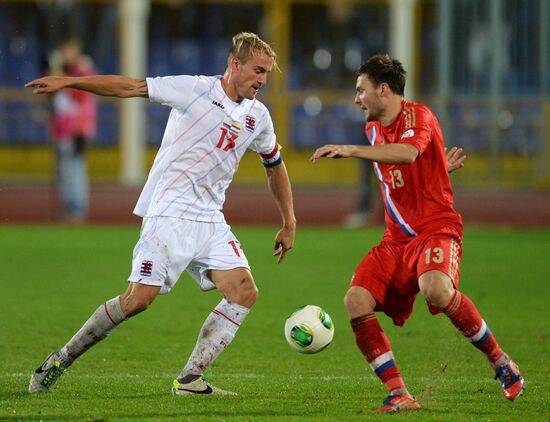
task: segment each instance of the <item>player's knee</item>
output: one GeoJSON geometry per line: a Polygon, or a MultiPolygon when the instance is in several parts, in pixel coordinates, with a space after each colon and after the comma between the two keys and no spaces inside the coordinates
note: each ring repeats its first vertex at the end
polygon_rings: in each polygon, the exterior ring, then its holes
{"type": "Polygon", "coordinates": [[[443,309],[449,303],[453,296],[454,292],[454,287],[450,278],[445,274],[438,272],[429,272],[421,275],[419,282],[419,288],[422,294],[429,303],[436,308],[443,309]]]}
{"type": "Polygon", "coordinates": [[[249,275],[241,277],[235,289],[231,289],[229,292],[225,293],[226,299],[248,308],[252,307],[256,301],[259,293],[258,289],[254,282],[253,278],[249,275]]]}
{"type": "Polygon", "coordinates": [[[350,316],[350,318],[354,318],[360,316],[373,312],[376,305],[375,301],[371,294],[365,289],[361,287],[356,286],[352,286],[347,292],[344,298],[344,304],[350,316]]]}
{"type": "Polygon", "coordinates": [[[126,317],[131,317],[146,310],[152,302],[153,300],[149,298],[143,297],[130,296],[127,300],[121,303],[123,311],[126,317]]]}
{"type": "Polygon", "coordinates": [[[256,301],[258,297],[259,291],[252,278],[253,277],[248,277],[248,278],[245,284],[243,295],[247,303],[249,303],[250,304],[246,307],[251,307],[256,301]]]}
{"type": "Polygon", "coordinates": [[[138,285],[134,283],[129,288],[120,298],[121,307],[124,313],[128,318],[146,310],[154,300],[160,289],[154,286],[146,286],[138,285]]]}
{"type": "Polygon", "coordinates": [[[244,305],[249,308],[254,305],[257,300],[259,293],[259,291],[257,287],[253,281],[252,280],[249,287],[247,287],[246,298],[246,303],[247,301],[248,305],[244,305]]]}
{"type": "Polygon", "coordinates": [[[352,294],[348,291],[344,297],[344,304],[347,310],[349,311],[349,310],[354,308],[354,298],[352,294]]]}

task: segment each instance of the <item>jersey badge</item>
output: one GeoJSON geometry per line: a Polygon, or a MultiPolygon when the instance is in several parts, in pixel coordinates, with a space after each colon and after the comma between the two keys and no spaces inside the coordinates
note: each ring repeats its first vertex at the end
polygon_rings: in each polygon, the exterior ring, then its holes
{"type": "Polygon", "coordinates": [[[245,126],[246,130],[252,133],[254,132],[255,128],[255,122],[256,124],[255,118],[250,115],[246,115],[245,120],[245,126]]]}
{"type": "Polygon", "coordinates": [[[232,118],[228,116],[224,119],[223,123],[223,127],[228,133],[232,134],[236,137],[238,136],[242,127],[241,123],[237,121],[232,119],[232,118]]]}
{"type": "Polygon", "coordinates": [[[409,129],[403,133],[401,137],[401,139],[405,138],[409,138],[413,136],[414,136],[414,131],[413,129],[409,129]]]}
{"type": "Polygon", "coordinates": [[[150,276],[152,275],[153,263],[152,261],[145,260],[141,262],[140,275],[145,276],[150,276]]]}

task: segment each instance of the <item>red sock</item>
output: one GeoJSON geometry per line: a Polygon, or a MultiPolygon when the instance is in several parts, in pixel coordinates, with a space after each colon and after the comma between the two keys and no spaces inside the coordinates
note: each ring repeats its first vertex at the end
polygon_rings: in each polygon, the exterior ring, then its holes
{"type": "Polygon", "coordinates": [[[394,390],[399,389],[407,390],[395,362],[389,341],[378,322],[374,313],[370,313],[360,317],[351,320],[351,325],[355,335],[357,345],[378,377],[386,386],[390,393],[394,390]]]}
{"type": "Polygon", "coordinates": [[[504,354],[485,322],[481,317],[477,309],[472,301],[467,296],[456,290],[454,295],[449,304],[442,310],[448,317],[456,328],[466,337],[479,349],[485,354],[491,363],[494,363],[501,358],[504,354]]]}

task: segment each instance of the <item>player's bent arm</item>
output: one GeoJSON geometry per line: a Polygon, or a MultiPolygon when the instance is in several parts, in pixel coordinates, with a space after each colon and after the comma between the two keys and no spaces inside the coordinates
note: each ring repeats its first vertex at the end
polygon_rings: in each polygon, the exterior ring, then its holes
{"type": "Polygon", "coordinates": [[[278,232],[275,238],[274,247],[274,256],[278,256],[278,263],[281,263],[288,251],[293,248],[296,229],[296,220],[294,212],[292,194],[290,182],[286,168],[282,161],[277,165],[266,168],[266,173],[270,190],[275,200],[283,221],[283,226],[278,232]]]}
{"type": "Polygon", "coordinates": [[[73,77],[63,77],[49,76],[33,80],[24,86],[35,88],[32,92],[36,94],[49,93],[53,93],[65,88],[72,88],[87,91],[97,95],[123,98],[138,97],[148,97],[148,90],[146,80],[117,75],[99,75],[95,76],[73,77]]]}
{"type": "Polygon", "coordinates": [[[283,226],[295,230],[296,224],[296,220],[294,212],[292,193],[291,186],[286,167],[283,161],[281,163],[273,167],[266,168],[266,173],[269,187],[281,215],[283,222],[283,226]]]}

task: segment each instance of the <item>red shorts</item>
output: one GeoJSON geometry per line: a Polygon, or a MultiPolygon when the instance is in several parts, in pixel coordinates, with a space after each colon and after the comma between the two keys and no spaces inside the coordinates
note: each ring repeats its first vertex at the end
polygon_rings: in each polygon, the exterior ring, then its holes
{"type": "MultiPolygon", "coordinates": [[[[407,243],[395,242],[390,236],[385,236],[380,245],[373,248],[357,267],[349,286],[360,286],[366,288],[373,296],[377,303],[375,311],[382,311],[392,319],[395,325],[402,326],[412,313],[415,297],[419,291],[418,278],[424,273],[431,270],[438,270],[448,275],[453,281],[455,288],[458,288],[459,268],[462,251],[461,235],[457,230],[451,227],[446,227],[419,235],[407,243]]],[[[440,311],[428,304],[431,313],[435,314],[440,311]]]]}

